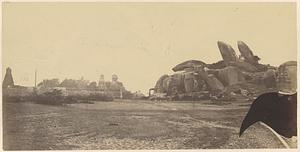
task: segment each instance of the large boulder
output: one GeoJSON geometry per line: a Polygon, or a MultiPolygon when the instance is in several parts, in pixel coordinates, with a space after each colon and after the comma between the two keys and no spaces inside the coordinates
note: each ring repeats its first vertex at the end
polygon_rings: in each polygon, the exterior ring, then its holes
{"type": "Polygon", "coordinates": [[[165,85],[164,82],[168,77],[169,79],[169,76],[168,75],[164,75],[160,77],[158,81],[157,81],[154,89],[156,93],[166,93],[166,88],[164,87],[168,84],[166,84],[168,82],[165,82],[165,85]]]}
{"type": "Polygon", "coordinates": [[[207,84],[206,85],[206,81],[201,75],[200,76],[198,72],[194,71],[195,72],[188,72],[184,73],[184,83],[185,93],[196,92],[203,91],[201,90],[206,90],[207,84]]]}
{"type": "Polygon", "coordinates": [[[206,67],[210,69],[221,69],[226,67],[227,66],[223,60],[222,60],[220,61],[219,61],[215,63],[210,64],[206,64],[206,67]]]}
{"type": "Polygon", "coordinates": [[[168,92],[172,94],[181,93],[183,93],[185,91],[184,82],[184,74],[180,73],[176,73],[178,74],[174,74],[170,76],[170,80],[168,88],[169,91],[168,92]]]}
{"type": "Polygon", "coordinates": [[[265,72],[253,72],[255,73],[249,72],[242,72],[246,81],[253,84],[258,85],[264,85],[264,78],[265,72]]]}
{"type": "Polygon", "coordinates": [[[278,87],[281,92],[288,93],[293,93],[297,92],[297,62],[295,61],[289,61],[282,64],[278,67],[278,87]]]}
{"type": "Polygon", "coordinates": [[[258,69],[254,66],[247,62],[242,61],[239,61],[235,62],[230,62],[229,65],[234,66],[238,68],[243,71],[252,72],[256,72],[258,69]]]}
{"type": "MultiPolygon", "coordinates": [[[[198,68],[195,74],[197,74],[199,80],[204,81],[202,82],[206,85],[202,85],[202,87],[200,89],[201,91],[208,90],[214,91],[218,90],[222,90],[224,89],[224,85],[214,76],[218,74],[218,70],[214,69],[210,69],[204,70],[204,68],[198,68]]],[[[200,84],[199,81],[198,84],[200,84]]]]}
{"type": "Polygon", "coordinates": [[[220,91],[224,90],[224,85],[212,74],[210,74],[208,75],[207,84],[209,88],[209,90],[214,91],[220,91]]]}
{"type": "Polygon", "coordinates": [[[179,73],[176,74],[168,76],[162,76],[160,80],[158,81],[156,86],[154,90],[155,90],[156,93],[167,93],[167,95],[172,95],[185,92],[184,75],[185,74],[179,73]]]}
{"type": "Polygon", "coordinates": [[[155,93],[167,93],[169,95],[180,93],[181,93],[185,92],[184,75],[183,73],[175,73],[177,74],[169,75],[171,76],[165,75],[161,76],[158,81],[157,81],[155,86],[153,90],[155,90],[155,93]]]}
{"type": "Polygon", "coordinates": [[[270,69],[268,70],[264,73],[263,78],[264,85],[268,88],[275,88],[276,86],[276,71],[274,69],[270,69]]]}
{"type": "Polygon", "coordinates": [[[186,61],[177,65],[171,69],[175,72],[180,71],[186,70],[184,69],[188,68],[193,68],[197,66],[205,66],[206,64],[204,62],[196,60],[189,60],[187,61],[186,61]]]}
{"type": "Polygon", "coordinates": [[[245,61],[249,63],[255,65],[259,63],[257,62],[261,59],[259,57],[254,55],[252,51],[248,46],[247,44],[246,44],[242,41],[238,41],[237,43],[239,51],[240,52],[242,57],[243,57],[245,61]]]}
{"type": "Polygon", "coordinates": [[[243,82],[245,82],[245,79],[243,75],[237,68],[232,66],[228,66],[228,67],[221,69],[218,71],[218,76],[217,76],[220,81],[226,86],[228,86],[236,84],[243,82]]]}
{"type": "Polygon", "coordinates": [[[217,44],[223,59],[226,64],[233,61],[234,62],[238,60],[236,53],[233,48],[229,45],[223,42],[219,41],[218,40],[217,44]]]}
{"type": "Polygon", "coordinates": [[[196,91],[194,90],[195,86],[196,79],[193,72],[187,72],[189,73],[185,73],[184,76],[184,82],[185,92],[187,93],[196,91]]]}
{"type": "Polygon", "coordinates": [[[169,93],[170,91],[170,89],[171,77],[170,76],[166,77],[164,80],[163,78],[162,84],[162,88],[164,90],[159,93],[169,93]]]}

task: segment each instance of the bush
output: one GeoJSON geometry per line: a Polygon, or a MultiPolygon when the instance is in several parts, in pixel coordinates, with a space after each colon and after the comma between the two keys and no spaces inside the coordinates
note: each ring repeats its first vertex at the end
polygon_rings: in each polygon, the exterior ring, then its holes
{"type": "Polygon", "coordinates": [[[5,97],[3,94],[3,101],[6,102],[26,102],[24,101],[32,102],[40,104],[53,105],[60,105],[78,103],[94,103],[91,101],[113,101],[113,97],[107,94],[103,93],[92,93],[88,95],[80,95],[64,96],[61,90],[53,89],[55,90],[48,91],[41,94],[39,94],[35,91],[30,95],[22,97],[18,96],[10,96],[6,95],[5,97]]]}
{"type": "Polygon", "coordinates": [[[39,94],[33,94],[32,99],[33,102],[41,104],[58,105],[62,105],[63,103],[67,103],[63,96],[62,97],[62,93],[61,90],[58,90],[54,89],[54,90],[37,95],[39,94]]]}
{"type": "Polygon", "coordinates": [[[113,101],[113,97],[109,95],[102,93],[92,93],[86,96],[87,95],[78,95],[68,96],[67,98],[75,100],[80,100],[80,102],[83,101],[113,101]]]}
{"type": "Polygon", "coordinates": [[[3,95],[2,100],[3,98],[3,102],[22,102],[23,101],[22,97],[18,96],[13,96],[3,95]]]}

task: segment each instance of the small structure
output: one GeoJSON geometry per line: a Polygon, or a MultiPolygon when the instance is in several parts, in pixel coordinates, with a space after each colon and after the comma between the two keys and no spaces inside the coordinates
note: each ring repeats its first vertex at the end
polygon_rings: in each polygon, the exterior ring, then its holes
{"type": "Polygon", "coordinates": [[[98,84],[99,90],[103,91],[106,90],[106,86],[104,76],[105,75],[101,74],[100,77],[98,84]]]}
{"type": "Polygon", "coordinates": [[[8,67],[6,70],[6,72],[3,82],[2,87],[5,88],[9,88],[14,87],[14,83],[12,75],[11,68],[8,67]]]}

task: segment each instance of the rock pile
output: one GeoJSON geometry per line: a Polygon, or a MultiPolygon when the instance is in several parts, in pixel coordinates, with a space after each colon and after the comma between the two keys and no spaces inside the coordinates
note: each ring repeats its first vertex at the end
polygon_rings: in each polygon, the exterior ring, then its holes
{"type": "Polygon", "coordinates": [[[181,100],[186,100],[184,99],[193,100],[204,99],[223,100],[227,99],[232,100],[235,98],[243,98],[248,99],[266,90],[276,90],[276,78],[277,68],[269,65],[260,64],[259,62],[260,58],[256,55],[253,54],[253,52],[248,45],[241,41],[236,42],[240,53],[239,57],[231,46],[223,42],[219,41],[217,44],[223,59],[215,63],[209,64],[196,60],[189,60],[175,66],[172,70],[177,73],[170,75],[162,75],[156,83],[155,87],[151,89],[154,93],[150,94],[150,99],[155,99],[159,96],[160,100],[163,95],[166,99],[181,100]]]}

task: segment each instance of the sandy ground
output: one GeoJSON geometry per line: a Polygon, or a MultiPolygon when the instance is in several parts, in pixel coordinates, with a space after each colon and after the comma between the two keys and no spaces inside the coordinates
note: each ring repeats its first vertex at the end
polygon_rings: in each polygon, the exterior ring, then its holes
{"type": "Polygon", "coordinates": [[[49,150],[53,149],[57,150],[74,149],[86,150],[105,149],[198,149],[241,148],[285,148],[272,132],[261,125],[257,123],[248,129],[241,138],[238,137],[239,128],[244,117],[249,107],[249,103],[215,104],[212,105],[205,101],[201,102],[164,102],[142,101],[114,101],[112,102],[95,102],[95,104],[75,104],[64,106],[52,106],[29,103],[4,103],[3,107],[4,135],[3,136],[4,150],[49,150]]]}

